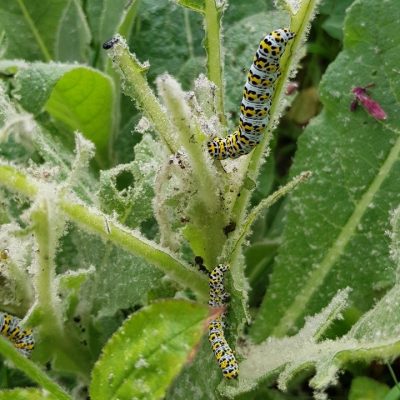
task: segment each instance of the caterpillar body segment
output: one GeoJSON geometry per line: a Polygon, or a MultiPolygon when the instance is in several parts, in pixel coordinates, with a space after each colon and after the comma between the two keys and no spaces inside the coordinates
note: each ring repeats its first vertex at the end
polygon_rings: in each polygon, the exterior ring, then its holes
{"type": "Polygon", "coordinates": [[[0,334],[11,342],[18,351],[27,357],[31,356],[31,351],[33,350],[35,343],[34,337],[31,329],[23,329],[20,325],[21,319],[4,312],[0,312],[0,334]]]}
{"type": "Polygon", "coordinates": [[[215,138],[208,142],[208,152],[212,158],[220,160],[230,158],[237,158],[244,154],[248,154],[262,139],[262,131],[267,127],[269,120],[269,113],[271,106],[271,100],[275,90],[276,82],[281,74],[280,69],[280,59],[288,42],[294,38],[294,33],[285,28],[273,31],[262,39],[257,50],[247,76],[247,80],[244,87],[242,100],[240,110],[240,117],[238,129],[230,135],[225,138],[215,138]]]}
{"type": "MultiPolygon", "coordinates": [[[[238,377],[239,371],[238,364],[232,350],[226,340],[223,329],[225,325],[223,319],[225,315],[219,315],[208,324],[208,338],[212,348],[215,357],[222,371],[224,377],[228,379],[234,379],[238,377]]],[[[229,269],[228,265],[220,264],[210,272],[209,277],[210,295],[209,304],[211,307],[218,308],[223,307],[229,297],[224,288],[224,273],[229,269]]]]}

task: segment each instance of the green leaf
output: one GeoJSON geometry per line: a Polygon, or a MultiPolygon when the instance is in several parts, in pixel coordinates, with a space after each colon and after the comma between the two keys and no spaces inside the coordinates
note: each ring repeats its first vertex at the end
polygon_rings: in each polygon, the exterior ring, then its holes
{"type": "Polygon", "coordinates": [[[62,275],[58,276],[59,286],[59,292],[63,299],[63,304],[64,312],[67,318],[72,318],[79,304],[79,295],[82,285],[89,279],[93,277],[95,270],[94,268],[90,268],[86,269],[79,269],[75,271],[69,271],[62,275]]]}
{"type": "Polygon", "coordinates": [[[223,378],[222,373],[213,354],[208,338],[204,337],[198,349],[195,359],[184,367],[182,371],[170,387],[166,399],[169,400],[201,400],[205,399],[210,400],[218,399],[217,387],[223,378]]]}
{"type": "Polygon", "coordinates": [[[205,7],[205,1],[203,0],[175,0],[176,3],[182,6],[190,9],[197,12],[204,13],[205,7]]]}
{"type": "Polygon", "coordinates": [[[273,10],[276,10],[276,7],[268,0],[252,0],[250,7],[248,2],[244,2],[241,0],[230,0],[227,8],[224,12],[223,22],[226,27],[232,26],[233,24],[250,16],[257,18],[257,15],[264,13],[267,13],[273,10]]]}
{"type": "Polygon", "coordinates": [[[40,390],[32,388],[33,389],[20,389],[8,390],[0,391],[0,400],[44,400],[42,399],[51,400],[57,400],[57,397],[49,393],[46,393],[40,390]]]}
{"type": "Polygon", "coordinates": [[[131,31],[133,21],[136,15],[138,0],[127,1],[125,0],[88,0],[86,3],[86,10],[93,35],[95,48],[95,52],[99,54],[99,58],[103,63],[105,60],[105,53],[101,48],[101,44],[116,34],[119,33],[125,37],[129,38],[131,31]]]}
{"type": "Polygon", "coordinates": [[[48,392],[54,395],[54,398],[58,400],[70,400],[72,399],[67,392],[54,381],[38,366],[19,352],[7,339],[0,335],[0,354],[11,361],[12,361],[16,368],[17,368],[26,374],[31,379],[42,387],[48,392]]]}
{"type": "Polygon", "coordinates": [[[383,400],[399,400],[400,398],[400,387],[397,383],[396,387],[395,385],[384,398],[383,400]]]}
{"type": "Polygon", "coordinates": [[[86,6],[87,12],[94,38],[95,38],[98,43],[101,43],[112,37],[116,33],[116,28],[120,20],[122,14],[127,3],[126,0],[88,0],[86,6]]]}
{"type": "Polygon", "coordinates": [[[97,70],[84,66],[78,66],[70,64],[48,64],[36,63],[25,69],[20,70],[16,77],[16,87],[15,96],[20,96],[23,107],[33,113],[38,113],[44,109],[50,113],[53,117],[64,123],[72,130],[78,130],[88,139],[95,143],[98,154],[103,159],[108,160],[108,145],[113,126],[113,119],[114,91],[111,79],[97,70]]]}
{"type": "Polygon", "coordinates": [[[388,386],[384,384],[378,382],[370,378],[366,377],[357,377],[352,381],[349,396],[349,400],[380,400],[384,399],[384,397],[390,390],[388,386]]]}
{"type": "Polygon", "coordinates": [[[178,74],[182,65],[191,57],[205,55],[201,42],[203,37],[203,32],[200,28],[202,21],[201,15],[189,12],[185,23],[185,10],[167,0],[159,0],[155,2],[152,0],[141,0],[139,5],[137,25],[138,30],[133,32],[129,42],[129,46],[140,60],[149,60],[151,67],[148,74],[150,81],[156,76],[166,72],[176,75],[178,74]],[[160,35],[162,31],[162,46],[156,45],[154,40],[160,35]]]}
{"type": "Polygon", "coordinates": [[[60,22],[56,51],[56,56],[57,60],[65,62],[72,62],[89,63],[89,54],[91,37],[91,33],[87,21],[80,4],[77,0],[70,0],[70,1],[66,9],[60,22]],[[70,40],[72,36],[75,40],[70,40]]]}
{"type": "Polygon", "coordinates": [[[52,116],[67,124],[71,129],[78,130],[87,138],[95,143],[98,152],[104,159],[108,159],[108,145],[113,125],[112,113],[113,105],[113,88],[110,79],[98,71],[84,67],[80,67],[73,70],[66,74],[57,83],[53,90],[51,95],[46,104],[45,108],[52,116]]]}
{"type": "Polygon", "coordinates": [[[185,301],[173,301],[169,300],[153,304],[132,315],[114,335],[106,345],[101,357],[94,367],[92,382],[90,388],[90,395],[93,400],[129,400],[133,398],[154,400],[163,398],[169,385],[188,359],[190,353],[199,341],[204,331],[205,325],[205,320],[208,311],[207,307],[185,301]]]}
{"type": "Polygon", "coordinates": [[[158,143],[153,140],[151,136],[146,134],[142,139],[142,141],[135,146],[135,160],[128,164],[122,164],[110,170],[101,172],[99,197],[100,197],[102,211],[108,214],[117,213],[119,221],[130,227],[135,228],[153,216],[153,206],[152,202],[154,195],[155,176],[158,171],[165,156],[158,143]]]}
{"type": "Polygon", "coordinates": [[[339,40],[343,40],[343,27],[346,10],[353,2],[355,0],[343,0],[339,2],[334,2],[326,1],[322,3],[320,10],[321,14],[328,16],[322,24],[323,29],[332,37],[339,40]]]}
{"type": "Polygon", "coordinates": [[[395,73],[400,35],[394,32],[393,17],[399,7],[396,0],[388,0],[383,8],[372,0],[359,0],[350,8],[345,29],[345,48],[328,70],[321,84],[321,98],[325,108],[321,115],[310,124],[300,139],[292,174],[296,174],[306,168],[313,172],[313,177],[293,194],[288,205],[287,225],[266,296],[251,332],[254,339],[260,341],[269,335],[282,336],[296,330],[307,314],[319,311],[338,289],[348,286],[352,288],[351,299],[356,307],[365,312],[391,285],[394,279],[395,270],[389,257],[385,232],[388,226],[390,211],[400,203],[398,186],[400,147],[399,131],[394,127],[399,125],[398,103],[400,85],[395,73]],[[389,116],[386,122],[377,122],[360,106],[354,113],[348,109],[353,99],[351,89],[356,86],[364,86],[372,82],[376,84],[369,93],[385,110],[389,116]],[[378,31],[367,28],[372,24],[380,26],[378,31]]]}
{"type": "Polygon", "coordinates": [[[18,65],[16,61],[15,67],[19,69],[15,77],[15,88],[13,95],[18,99],[20,104],[28,111],[34,114],[37,114],[42,111],[54,88],[58,81],[67,73],[76,68],[76,65],[69,64],[39,63],[27,64],[23,66],[18,65]]]}
{"type": "Polygon", "coordinates": [[[4,58],[23,58],[30,61],[37,60],[44,60],[49,61],[55,58],[55,50],[57,43],[59,26],[65,10],[70,0],[17,0],[13,1],[2,1],[0,4],[0,25],[4,30],[6,34],[7,46],[4,58]]]}
{"type": "Polygon", "coordinates": [[[96,265],[96,271],[93,277],[84,284],[82,289],[81,298],[84,298],[92,316],[112,316],[121,309],[128,309],[137,305],[147,304],[147,293],[162,277],[162,273],[144,259],[140,257],[136,257],[120,249],[93,236],[89,236],[80,230],[73,230],[71,239],[75,246],[78,259],[77,264],[82,268],[90,269],[92,265],[96,265]]]}
{"type": "Polygon", "coordinates": [[[308,371],[314,367],[316,372],[309,384],[315,391],[316,398],[327,398],[322,396],[328,386],[336,383],[338,371],[350,363],[358,362],[369,363],[373,360],[378,360],[386,362],[395,358],[400,354],[400,315],[397,311],[400,304],[400,285],[399,283],[378,302],[376,306],[363,316],[346,335],[335,340],[321,340],[330,324],[340,316],[348,300],[348,290],[339,292],[328,306],[320,313],[312,317],[308,317],[304,326],[295,336],[280,338],[270,338],[259,345],[253,345],[246,349],[247,358],[240,365],[240,374],[239,383],[237,387],[221,385],[222,392],[230,398],[251,391],[262,382],[278,377],[278,387],[285,392],[290,381],[301,371],[308,371]]]}

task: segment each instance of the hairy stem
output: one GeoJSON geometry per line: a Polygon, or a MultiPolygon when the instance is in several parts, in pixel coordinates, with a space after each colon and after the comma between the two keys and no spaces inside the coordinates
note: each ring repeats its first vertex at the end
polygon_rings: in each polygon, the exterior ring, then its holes
{"type": "Polygon", "coordinates": [[[261,212],[270,207],[281,198],[289,193],[301,183],[308,179],[311,175],[310,171],[305,171],[292,179],[289,183],[279,189],[262,201],[254,208],[251,211],[233,237],[232,240],[228,241],[224,251],[224,255],[231,258],[231,260],[239,255],[240,247],[248,234],[249,234],[251,226],[255,220],[260,214],[261,212]]]}
{"type": "Polygon", "coordinates": [[[120,74],[122,79],[122,86],[125,92],[138,106],[142,110],[144,115],[149,119],[167,147],[170,153],[174,153],[177,151],[173,134],[173,129],[168,117],[149,85],[146,79],[145,74],[147,67],[139,63],[135,56],[130,53],[125,41],[120,36],[118,42],[109,50],[109,54],[117,70],[120,74]]]}
{"type": "Polygon", "coordinates": [[[58,243],[58,239],[62,233],[63,224],[59,222],[62,218],[58,215],[54,202],[51,204],[46,200],[41,200],[31,214],[31,218],[34,225],[34,230],[38,247],[37,255],[37,263],[35,271],[34,283],[36,291],[35,311],[39,313],[42,318],[40,326],[41,336],[51,344],[61,351],[66,358],[74,365],[74,369],[80,373],[82,377],[88,379],[90,368],[88,362],[90,358],[86,352],[78,342],[74,340],[72,335],[68,335],[64,332],[62,317],[62,309],[58,295],[58,286],[56,282],[55,261],[55,254],[58,243]]]}
{"type": "Polygon", "coordinates": [[[114,221],[109,220],[108,216],[94,209],[72,201],[69,199],[64,199],[60,201],[60,209],[72,220],[78,224],[87,231],[94,233],[131,253],[144,258],[148,262],[159,268],[182,286],[191,288],[197,295],[203,299],[208,298],[208,288],[207,279],[200,273],[191,269],[188,265],[171,254],[167,250],[160,247],[155,243],[144,238],[120,224],[114,221]]]}
{"type": "MultiPolygon", "coordinates": [[[[270,121],[267,128],[267,132],[260,143],[251,154],[248,160],[247,176],[251,179],[256,182],[263,160],[264,152],[272,137],[272,129],[276,124],[279,117],[282,112],[285,84],[298,62],[298,58],[299,50],[303,43],[310,23],[314,15],[319,0],[304,0],[299,10],[296,15],[292,16],[290,29],[297,34],[294,39],[287,49],[280,62],[281,68],[281,76],[277,83],[274,94],[270,114],[270,121]]],[[[238,226],[243,225],[251,195],[251,191],[242,187],[240,191],[241,196],[237,198],[232,211],[232,218],[238,226]]]]}
{"type": "Polygon", "coordinates": [[[223,62],[221,45],[222,41],[221,32],[221,12],[218,8],[215,0],[205,0],[204,18],[205,30],[205,39],[207,55],[207,62],[208,78],[217,85],[217,113],[221,123],[226,124],[224,112],[224,104],[223,100],[224,92],[224,88],[222,75],[223,73],[222,68],[223,62]]]}
{"type": "MultiPolygon", "coordinates": [[[[94,233],[133,254],[143,258],[157,267],[170,276],[177,282],[184,286],[192,289],[198,297],[204,300],[208,298],[208,283],[206,277],[198,272],[193,270],[183,261],[170,254],[169,251],[146,239],[118,223],[110,220],[109,217],[98,210],[77,202],[68,198],[62,198],[57,200],[60,209],[65,215],[78,224],[87,231],[94,233]]],[[[0,185],[6,186],[10,190],[18,192],[32,198],[39,192],[40,185],[31,178],[25,175],[14,167],[10,165],[5,165],[0,163],[0,185]]],[[[48,191],[47,186],[43,189],[48,191]]]]}
{"type": "Polygon", "coordinates": [[[57,400],[72,400],[69,394],[36,365],[30,360],[18,352],[9,341],[0,336],[0,353],[7,359],[12,361],[15,368],[17,368],[26,374],[31,379],[48,392],[52,394],[57,400]]]}

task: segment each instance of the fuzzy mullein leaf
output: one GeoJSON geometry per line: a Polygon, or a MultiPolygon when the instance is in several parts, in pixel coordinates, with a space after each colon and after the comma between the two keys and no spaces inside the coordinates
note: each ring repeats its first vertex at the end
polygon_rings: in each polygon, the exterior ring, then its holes
{"type": "Polygon", "coordinates": [[[400,206],[393,211],[391,221],[392,228],[391,237],[391,243],[390,254],[393,261],[397,267],[397,280],[400,280],[400,206]]]}
{"type": "Polygon", "coordinates": [[[74,1],[70,1],[67,6],[60,21],[60,22],[55,51],[57,60],[63,62],[72,62],[89,63],[91,35],[90,29],[85,15],[80,2],[74,1]],[[74,40],[70,39],[74,36],[74,40]]]}
{"type": "Polygon", "coordinates": [[[111,316],[122,309],[128,309],[136,305],[147,304],[147,293],[162,278],[162,273],[144,259],[128,253],[110,244],[105,243],[100,239],[93,236],[89,236],[85,233],[77,229],[72,232],[71,240],[79,251],[75,261],[79,267],[88,269],[93,265],[96,269],[94,276],[83,285],[81,297],[93,316],[111,316]]]}
{"type": "Polygon", "coordinates": [[[341,312],[347,303],[348,291],[339,292],[328,306],[319,314],[307,318],[304,326],[295,336],[280,338],[270,338],[258,345],[251,345],[246,350],[246,358],[240,365],[240,375],[238,387],[224,385],[221,389],[230,399],[241,393],[246,393],[255,388],[260,382],[278,377],[278,387],[282,390],[286,390],[288,384],[299,371],[307,371],[311,367],[315,368],[315,376],[310,380],[310,385],[315,391],[315,399],[323,399],[325,389],[329,386],[336,383],[339,370],[345,368],[346,364],[357,360],[367,363],[375,360],[388,361],[400,355],[400,316],[397,311],[400,306],[400,284],[396,284],[379,302],[358,321],[346,335],[334,340],[321,340],[323,334],[334,319],[340,317],[341,312]]]}
{"type": "Polygon", "coordinates": [[[126,400],[135,398],[154,400],[164,398],[167,389],[188,359],[203,335],[208,308],[204,306],[184,301],[169,300],[155,303],[132,315],[111,338],[104,348],[102,355],[94,367],[90,389],[90,395],[93,400],[126,400]]]}
{"type": "Polygon", "coordinates": [[[203,338],[193,361],[185,366],[182,371],[170,387],[166,396],[166,400],[201,400],[205,399],[210,400],[214,400],[218,398],[217,389],[218,385],[223,378],[219,367],[212,352],[208,338],[203,338]]]}
{"type": "Polygon", "coordinates": [[[63,304],[62,304],[66,318],[70,318],[74,316],[75,311],[79,305],[80,297],[80,292],[83,284],[89,279],[93,278],[95,271],[95,267],[85,269],[78,269],[74,271],[69,271],[57,277],[58,284],[60,296],[63,298],[63,304]]]}
{"type": "Polygon", "coordinates": [[[64,13],[70,1],[66,0],[29,0],[21,0],[17,1],[2,1],[0,4],[0,25],[5,32],[6,36],[6,51],[4,57],[9,58],[23,58],[30,61],[37,60],[42,60],[49,61],[55,58],[55,52],[58,41],[58,35],[64,13]]]}
{"type": "Polygon", "coordinates": [[[109,214],[116,213],[119,221],[132,228],[138,227],[141,223],[152,217],[153,213],[153,207],[152,202],[154,195],[155,176],[161,165],[162,161],[166,157],[162,147],[155,142],[150,135],[145,135],[141,141],[135,147],[135,160],[128,164],[121,164],[111,170],[101,171],[99,196],[102,211],[109,214]]]}
{"type": "Polygon", "coordinates": [[[395,269],[389,257],[385,232],[388,228],[390,212],[399,204],[398,178],[400,171],[400,140],[397,127],[400,122],[400,118],[397,112],[400,83],[395,74],[397,66],[400,33],[394,32],[393,17],[398,11],[397,0],[387,0],[383,9],[374,0],[358,0],[350,8],[346,19],[344,49],[330,66],[321,83],[321,98],[325,109],[306,129],[299,141],[299,146],[291,173],[295,175],[306,167],[313,172],[313,177],[291,196],[287,209],[287,223],[267,294],[251,331],[252,337],[258,342],[269,336],[282,336],[296,331],[307,314],[319,311],[338,289],[348,286],[352,287],[351,299],[356,307],[363,311],[368,310],[376,298],[382,296],[394,281],[395,269]],[[364,87],[371,83],[375,83],[373,90],[374,98],[388,114],[387,121],[377,121],[360,106],[354,113],[348,109],[353,99],[352,88],[357,86],[364,87]],[[371,24],[377,24],[382,28],[377,31],[368,29],[371,24]]]}
{"type": "Polygon", "coordinates": [[[99,52],[99,59],[104,62],[106,53],[101,50],[101,44],[112,37],[114,34],[119,33],[127,37],[131,32],[130,28],[136,13],[138,3],[138,0],[133,0],[128,2],[125,0],[88,0],[86,4],[86,11],[92,31],[96,51],[99,52]]]}
{"type": "Polygon", "coordinates": [[[109,139],[112,132],[114,120],[112,113],[114,98],[113,84],[110,78],[99,71],[85,66],[66,64],[48,64],[36,63],[20,70],[16,77],[16,88],[14,95],[18,97],[24,108],[31,113],[37,114],[44,110],[48,111],[53,117],[62,122],[72,131],[77,130],[96,145],[98,154],[104,159],[108,159],[108,149],[109,139]]]}
{"type": "Polygon", "coordinates": [[[193,57],[204,56],[204,50],[201,44],[203,37],[203,33],[200,27],[202,22],[202,18],[200,14],[195,12],[191,12],[175,4],[168,0],[141,0],[139,4],[138,11],[140,25],[140,29],[133,33],[129,41],[129,45],[136,54],[139,59],[145,60],[149,60],[151,67],[148,74],[150,80],[167,71],[175,76],[177,75],[183,63],[193,57]],[[160,37],[162,31],[162,46],[154,46],[154,38],[160,37]]]}

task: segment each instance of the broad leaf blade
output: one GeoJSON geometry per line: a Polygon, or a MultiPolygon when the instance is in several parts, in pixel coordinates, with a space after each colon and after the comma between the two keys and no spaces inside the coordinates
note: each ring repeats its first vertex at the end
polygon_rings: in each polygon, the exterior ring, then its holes
{"type": "Polygon", "coordinates": [[[75,69],[64,75],[62,79],[58,81],[52,92],[50,97],[45,106],[52,116],[64,122],[73,129],[79,130],[84,136],[96,144],[97,151],[101,154],[103,159],[107,159],[108,144],[113,122],[112,116],[113,104],[113,87],[110,79],[98,71],[84,67],[80,67],[75,69]]]}
{"type": "Polygon", "coordinates": [[[207,307],[184,301],[169,301],[155,303],[133,315],[113,336],[103,350],[103,354],[94,368],[90,393],[92,400],[100,400],[157,399],[163,398],[169,385],[187,360],[190,353],[199,341],[204,331],[207,307]]]}
{"type": "Polygon", "coordinates": [[[49,61],[54,58],[54,55],[58,31],[63,13],[70,0],[20,0],[16,1],[4,1],[0,2],[0,25],[4,30],[6,34],[8,45],[4,58],[23,58],[30,61],[37,60],[44,60],[49,61]]]}
{"type": "Polygon", "coordinates": [[[112,112],[114,104],[114,91],[113,84],[110,78],[99,71],[85,66],[79,66],[71,64],[49,64],[35,63],[27,68],[20,70],[16,77],[17,88],[15,94],[21,97],[20,102],[28,111],[36,114],[45,109],[55,118],[66,124],[70,129],[79,131],[96,145],[97,154],[102,156],[103,161],[108,159],[108,145],[114,121],[112,112]]]}
{"type": "Polygon", "coordinates": [[[398,63],[400,33],[394,32],[393,17],[398,11],[398,3],[394,0],[387,1],[384,8],[372,0],[355,1],[347,19],[345,34],[345,49],[331,66],[324,78],[321,87],[322,98],[325,108],[322,114],[312,122],[300,139],[292,174],[296,174],[305,169],[311,170],[313,175],[308,184],[301,187],[293,195],[289,204],[286,229],[268,292],[252,330],[253,338],[259,341],[270,335],[282,336],[297,329],[305,315],[318,311],[324,306],[338,289],[348,286],[353,288],[351,298],[355,306],[362,310],[367,310],[373,302],[393,281],[395,270],[390,260],[385,233],[388,227],[390,211],[400,202],[398,178],[400,171],[400,142],[398,131],[393,127],[399,124],[398,103],[400,84],[394,72],[398,63]],[[353,98],[350,90],[356,86],[366,86],[372,78],[375,84],[370,93],[390,116],[385,123],[376,122],[361,106],[354,113],[348,109],[353,98]],[[377,31],[367,27],[377,24],[382,28],[377,31]]]}
{"type": "Polygon", "coordinates": [[[57,60],[65,62],[72,62],[89,63],[89,52],[90,48],[91,34],[86,17],[79,2],[75,1],[70,1],[61,19],[58,34],[57,46],[55,50],[57,60]],[[72,33],[74,36],[74,40],[71,40],[72,33]]]}
{"type": "Polygon", "coordinates": [[[373,379],[366,377],[362,376],[360,377],[356,377],[352,382],[349,394],[349,400],[379,400],[384,399],[390,390],[388,386],[373,379]]]}
{"type": "Polygon", "coordinates": [[[198,349],[195,359],[190,364],[186,365],[182,371],[169,388],[166,400],[204,400],[202,399],[213,400],[219,398],[218,395],[217,387],[223,378],[222,373],[216,361],[209,343],[208,338],[204,337],[198,349]]]}
{"type": "Polygon", "coordinates": [[[350,332],[344,336],[335,340],[325,340],[319,341],[319,336],[332,320],[338,317],[346,303],[346,291],[339,292],[328,307],[319,314],[308,318],[306,324],[295,336],[282,338],[270,338],[259,345],[253,345],[246,349],[247,357],[240,365],[241,373],[238,386],[222,386],[221,390],[230,398],[250,391],[262,382],[268,379],[274,379],[278,376],[278,387],[282,390],[286,390],[289,382],[300,372],[315,368],[316,372],[309,385],[316,390],[315,394],[321,396],[316,398],[325,398],[322,394],[328,386],[336,383],[339,369],[345,368],[347,364],[359,361],[366,363],[376,360],[386,362],[395,358],[400,354],[400,315],[398,311],[400,304],[400,285],[396,284],[380,301],[355,324],[350,332]]]}

